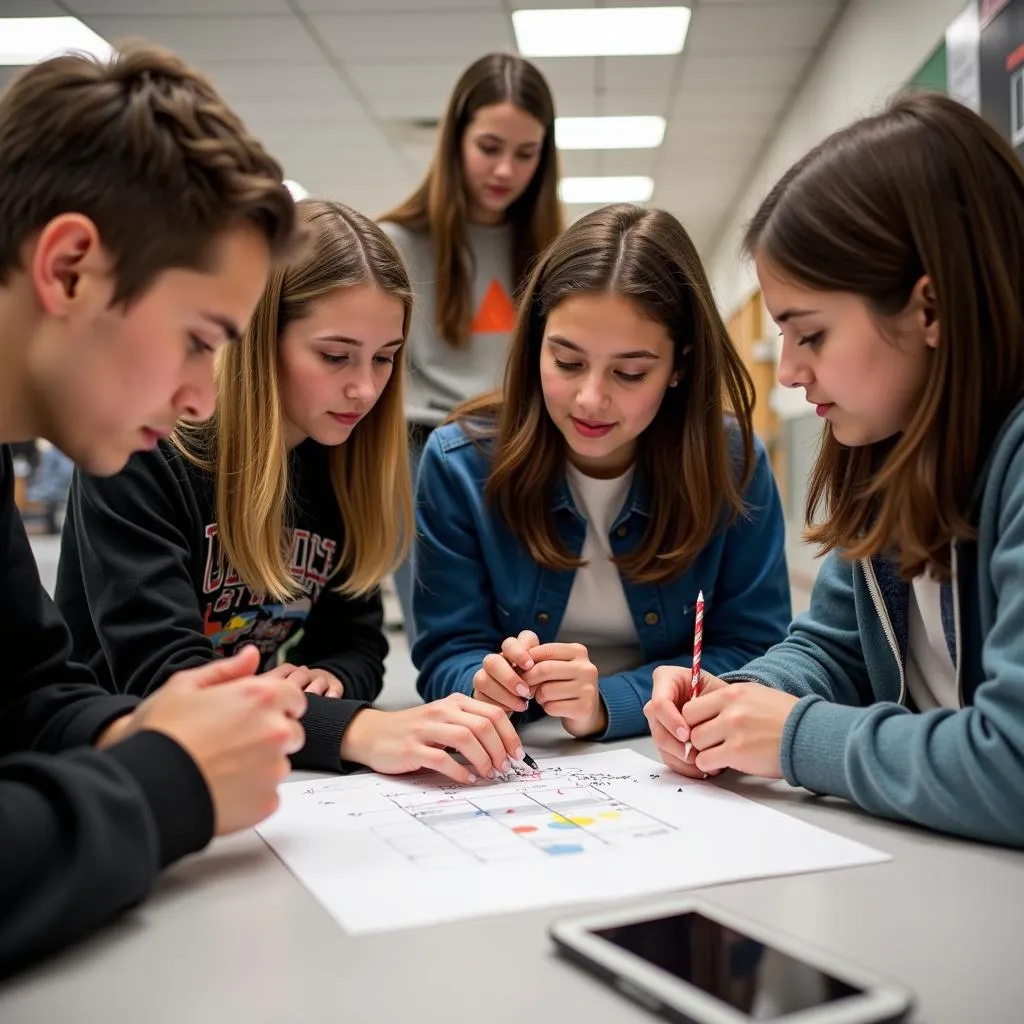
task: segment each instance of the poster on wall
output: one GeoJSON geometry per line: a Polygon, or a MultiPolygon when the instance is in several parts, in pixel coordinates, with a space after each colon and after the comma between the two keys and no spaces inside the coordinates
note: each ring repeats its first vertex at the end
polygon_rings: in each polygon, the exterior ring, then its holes
{"type": "Polygon", "coordinates": [[[981,29],[979,49],[980,58],[981,112],[1012,144],[1020,157],[1024,160],[1024,0],[1005,0],[981,29]]]}

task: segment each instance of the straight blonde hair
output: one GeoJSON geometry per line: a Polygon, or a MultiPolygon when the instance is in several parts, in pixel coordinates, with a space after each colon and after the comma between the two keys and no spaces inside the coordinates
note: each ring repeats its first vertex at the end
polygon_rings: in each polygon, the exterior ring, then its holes
{"type": "MultiPolygon", "coordinates": [[[[228,560],[249,588],[285,601],[301,589],[288,568],[288,526],[293,503],[279,387],[278,356],[280,339],[288,325],[307,316],[314,303],[337,289],[372,283],[404,304],[403,339],[407,337],[413,297],[406,269],[394,245],[373,221],[341,204],[309,198],[296,204],[300,221],[309,234],[310,245],[298,259],[273,271],[243,339],[222,349],[216,368],[217,412],[203,425],[180,424],[173,441],[189,460],[215,474],[218,533],[228,560]]],[[[339,591],[355,596],[370,592],[405,557],[413,530],[412,501],[403,395],[404,363],[401,350],[396,354],[393,373],[381,396],[348,441],[329,452],[330,475],[344,526],[344,544],[331,576],[344,572],[339,591]]]]}

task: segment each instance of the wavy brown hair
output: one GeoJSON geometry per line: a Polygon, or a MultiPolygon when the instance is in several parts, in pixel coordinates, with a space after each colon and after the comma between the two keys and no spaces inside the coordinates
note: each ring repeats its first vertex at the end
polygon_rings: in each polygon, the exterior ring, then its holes
{"type": "MultiPolygon", "coordinates": [[[[298,203],[299,218],[312,241],[300,258],[273,271],[242,340],[221,350],[216,367],[217,410],[207,424],[180,424],[173,440],[186,457],[216,475],[216,511],[219,537],[231,563],[248,587],[283,600],[293,596],[300,588],[289,572],[287,523],[292,500],[278,380],[279,342],[288,324],[307,316],[313,303],[338,289],[371,282],[404,304],[403,339],[407,335],[412,305],[410,282],[397,250],[377,224],[342,204],[308,198],[298,203]]],[[[385,390],[346,443],[331,448],[328,458],[332,483],[345,529],[343,546],[334,572],[343,571],[340,589],[349,595],[370,592],[404,557],[412,532],[412,502],[403,401],[404,360],[399,350],[385,390]]]]}
{"type": "Polygon", "coordinates": [[[419,232],[429,232],[435,250],[437,333],[454,347],[467,344],[470,336],[472,256],[467,240],[468,207],[461,154],[464,133],[480,108],[509,101],[545,126],[539,162],[527,189],[506,211],[512,234],[512,268],[514,289],[520,285],[530,264],[563,230],[563,218],[557,194],[558,162],[554,136],[554,102],[545,78],[533,64],[514,54],[495,53],[482,57],[465,70],[454,87],[441,124],[435,154],[424,181],[408,199],[378,219],[419,232]]]}
{"type": "Polygon", "coordinates": [[[832,135],[792,167],[770,192],[746,232],[746,250],[809,289],[857,294],[866,300],[884,331],[907,306],[916,284],[927,275],[937,304],[940,337],[917,407],[907,428],[894,438],[861,447],[843,447],[826,426],[809,485],[806,513],[810,526],[806,536],[826,550],[840,548],[851,559],[885,553],[896,556],[902,577],[910,580],[928,570],[939,579],[950,577],[950,541],[975,536],[970,513],[979,471],[1003,422],[1024,394],[1024,171],[1012,148],[983,119],[955,101],[937,94],[910,94],[897,98],[884,113],[865,118],[832,135]]]}
{"type": "Polygon", "coordinates": [[[651,512],[646,532],[632,551],[614,560],[621,571],[637,583],[661,583],[682,575],[713,534],[743,511],[742,493],[754,468],[752,417],[754,394],[752,382],[735,349],[715,305],[710,285],[692,240],[676,218],[664,211],[621,204],[603,208],[578,220],[544,254],[531,275],[523,295],[506,371],[504,392],[485,396],[460,406],[449,419],[461,421],[467,433],[493,445],[493,459],[485,496],[538,564],[553,570],[571,570],[584,564],[564,547],[550,513],[555,487],[565,475],[566,442],[546,411],[540,377],[541,348],[548,315],[564,299],[582,294],[614,294],[631,300],[642,314],[663,325],[672,340],[679,386],[667,390],[657,413],[638,443],[637,470],[648,494],[651,512]],[[729,434],[739,433],[737,445],[729,434]]]}
{"type": "Polygon", "coordinates": [[[206,78],[170,52],[150,45],[127,43],[109,62],[83,55],[60,56],[29,67],[7,87],[0,101],[0,285],[18,268],[22,243],[59,214],[77,212],[94,222],[103,245],[113,260],[114,303],[128,303],[141,295],[162,271],[171,268],[205,269],[217,238],[226,230],[245,224],[254,228],[267,240],[274,260],[288,257],[295,245],[295,208],[279,165],[248,131],[206,78]]]}

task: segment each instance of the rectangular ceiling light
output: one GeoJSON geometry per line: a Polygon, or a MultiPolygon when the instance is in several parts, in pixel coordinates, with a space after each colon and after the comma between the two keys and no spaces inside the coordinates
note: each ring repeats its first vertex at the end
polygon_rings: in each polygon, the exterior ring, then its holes
{"type": "Polygon", "coordinates": [[[513,26],[519,51],[524,57],[564,57],[675,54],[683,50],[691,14],[690,8],[683,6],[584,9],[518,10],[512,12],[513,26]]]}
{"type": "Polygon", "coordinates": [[[563,150],[640,149],[656,148],[662,144],[667,123],[662,116],[557,117],[555,121],[555,132],[556,146],[563,150]]]}
{"type": "Polygon", "coordinates": [[[297,202],[310,196],[310,194],[306,188],[293,179],[285,179],[283,183],[291,195],[293,200],[297,202]]]}
{"type": "Polygon", "coordinates": [[[108,42],[74,17],[40,17],[36,18],[0,18],[0,66],[14,66],[29,65],[59,54],[74,51],[84,52],[105,60],[109,59],[115,52],[108,42]]]}
{"type": "Polygon", "coordinates": [[[647,176],[598,176],[594,177],[563,177],[559,184],[559,197],[564,204],[601,204],[617,202],[648,202],[653,194],[654,183],[652,178],[647,176]]]}

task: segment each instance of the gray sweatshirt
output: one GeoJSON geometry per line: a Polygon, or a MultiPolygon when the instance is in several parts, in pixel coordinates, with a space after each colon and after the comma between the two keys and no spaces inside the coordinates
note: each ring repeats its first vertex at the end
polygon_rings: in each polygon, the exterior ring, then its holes
{"type": "Polygon", "coordinates": [[[471,336],[467,346],[456,348],[438,335],[436,328],[436,272],[432,240],[427,232],[416,232],[387,221],[380,226],[396,244],[406,264],[415,295],[415,304],[406,351],[407,380],[406,393],[407,421],[432,426],[440,423],[455,405],[501,385],[514,317],[510,226],[469,225],[467,231],[476,271],[471,287],[472,301],[471,336]]]}

